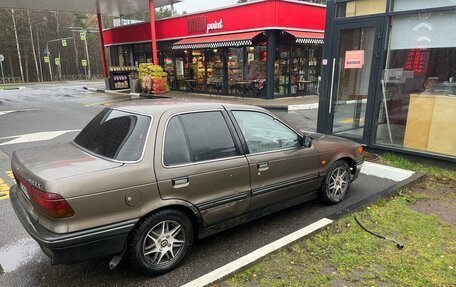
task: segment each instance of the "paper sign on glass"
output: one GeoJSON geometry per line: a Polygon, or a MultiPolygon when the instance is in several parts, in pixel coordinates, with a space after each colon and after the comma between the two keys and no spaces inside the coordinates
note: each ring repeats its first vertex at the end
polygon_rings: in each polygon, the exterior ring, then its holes
{"type": "Polygon", "coordinates": [[[350,51],[346,51],[345,56],[345,63],[344,68],[347,69],[359,69],[363,68],[364,62],[364,50],[354,50],[350,51]]]}

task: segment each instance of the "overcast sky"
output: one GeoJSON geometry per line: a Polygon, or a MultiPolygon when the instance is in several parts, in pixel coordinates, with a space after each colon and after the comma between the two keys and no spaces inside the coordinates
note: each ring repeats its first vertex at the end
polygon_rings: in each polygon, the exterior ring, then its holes
{"type": "Polygon", "coordinates": [[[180,3],[174,5],[175,9],[180,13],[183,11],[185,11],[189,13],[194,12],[210,9],[226,6],[228,6],[236,3],[238,1],[234,0],[184,0],[184,2],[180,3]]]}

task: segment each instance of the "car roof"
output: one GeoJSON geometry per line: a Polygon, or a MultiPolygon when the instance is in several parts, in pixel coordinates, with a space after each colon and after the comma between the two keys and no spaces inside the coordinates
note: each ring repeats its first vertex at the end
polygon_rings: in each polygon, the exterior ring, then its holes
{"type": "Polygon", "coordinates": [[[214,100],[180,99],[167,98],[165,99],[160,99],[138,100],[125,102],[114,105],[110,108],[134,113],[155,116],[160,115],[169,110],[186,110],[190,111],[197,108],[199,110],[203,108],[212,109],[219,109],[223,107],[230,109],[233,108],[263,110],[263,109],[255,106],[233,103],[221,102],[214,100]]]}

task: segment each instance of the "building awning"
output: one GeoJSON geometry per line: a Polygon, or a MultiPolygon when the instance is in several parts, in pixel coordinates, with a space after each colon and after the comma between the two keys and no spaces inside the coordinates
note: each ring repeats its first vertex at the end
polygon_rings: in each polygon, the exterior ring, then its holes
{"type": "Polygon", "coordinates": [[[172,45],[172,49],[194,49],[213,48],[222,47],[241,46],[252,45],[252,39],[260,34],[260,32],[252,32],[232,34],[211,36],[198,37],[185,39],[181,40],[177,42],[172,45]]]}
{"type": "Polygon", "coordinates": [[[324,44],[324,33],[322,32],[313,32],[293,31],[285,31],[288,33],[292,35],[296,38],[296,43],[305,44],[324,44]]]}

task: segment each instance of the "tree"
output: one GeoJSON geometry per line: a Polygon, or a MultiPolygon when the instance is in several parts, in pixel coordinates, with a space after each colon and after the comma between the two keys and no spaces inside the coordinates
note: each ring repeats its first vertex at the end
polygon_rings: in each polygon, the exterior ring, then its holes
{"type": "Polygon", "coordinates": [[[174,8],[174,11],[171,10],[171,8],[166,6],[167,7],[161,7],[157,9],[155,9],[155,19],[161,19],[163,18],[170,17],[177,14],[177,12],[174,8]]]}
{"type": "Polygon", "coordinates": [[[32,27],[30,16],[30,10],[27,10],[27,15],[29,27],[31,44],[33,54],[35,65],[36,70],[36,74],[38,81],[40,80],[38,64],[35,47],[34,42],[32,27]]]}
{"type": "Polygon", "coordinates": [[[13,24],[13,29],[15,36],[17,51],[18,59],[20,68],[21,78],[24,83],[24,75],[22,63],[20,48],[18,37],[16,22],[14,11],[14,9],[11,9],[11,13],[13,24]]]}

